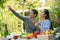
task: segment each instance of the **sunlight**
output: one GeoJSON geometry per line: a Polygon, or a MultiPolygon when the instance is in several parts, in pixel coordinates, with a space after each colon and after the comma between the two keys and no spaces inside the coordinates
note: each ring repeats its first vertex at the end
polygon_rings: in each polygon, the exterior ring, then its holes
{"type": "Polygon", "coordinates": [[[46,0],[40,0],[40,2],[42,6],[43,8],[46,2],[46,0]]]}
{"type": "Polygon", "coordinates": [[[43,4],[45,4],[46,0],[41,0],[39,1],[43,4]]]}

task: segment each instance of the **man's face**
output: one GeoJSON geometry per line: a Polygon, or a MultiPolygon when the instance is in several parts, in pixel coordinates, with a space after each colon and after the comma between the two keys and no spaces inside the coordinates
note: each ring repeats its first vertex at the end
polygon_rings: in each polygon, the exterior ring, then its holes
{"type": "Polygon", "coordinates": [[[35,15],[33,11],[29,11],[31,12],[29,14],[30,18],[35,18],[36,14],[35,15]]]}

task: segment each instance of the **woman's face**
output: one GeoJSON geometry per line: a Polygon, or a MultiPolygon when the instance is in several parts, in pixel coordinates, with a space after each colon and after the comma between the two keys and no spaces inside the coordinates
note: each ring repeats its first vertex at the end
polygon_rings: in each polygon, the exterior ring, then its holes
{"type": "Polygon", "coordinates": [[[30,18],[34,18],[36,16],[33,11],[29,11],[31,12],[29,14],[30,18]]]}
{"type": "Polygon", "coordinates": [[[40,16],[42,18],[44,18],[46,16],[43,9],[42,11],[41,9],[40,16]]]}

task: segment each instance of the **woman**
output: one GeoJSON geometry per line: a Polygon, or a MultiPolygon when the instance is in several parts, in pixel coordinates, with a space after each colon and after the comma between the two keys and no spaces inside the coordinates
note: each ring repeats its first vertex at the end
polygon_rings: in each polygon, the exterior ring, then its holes
{"type": "MultiPolygon", "coordinates": [[[[41,22],[39,23],[39,27],[43,33],[44,32],[47,30],[52,30],[53,28],[50,20],[49,11],[47,9],[43,9],[43,11],[42,9],[40,14],[41,20],[41,22]]],[[[37,25],[37,24],[36,23],[36,25],[37,25]]]]}

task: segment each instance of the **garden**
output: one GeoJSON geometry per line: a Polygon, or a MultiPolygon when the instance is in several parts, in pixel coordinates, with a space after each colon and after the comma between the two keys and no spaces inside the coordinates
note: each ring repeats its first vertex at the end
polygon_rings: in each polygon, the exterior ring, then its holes
{"type": "Polygon", "coordinates": [[[58,32],[60,28],[60,22],[56,22],[57,19],[60,19],[60,0],[0,0],[0,38],[3,37],[7,37],[7,35],[10,35],[12,33],[19,34],[23,33],[28,34],[26,33],[25,32],[25,23],[21,20],[19,19],[15,16],[14,15],[8,8],[8,4],[10,6],[15,10],[17,10],[15,11],[24,16],[30,16],[28,15],[29,11],[29,10],[34,9],[38,10],[38,15],[36,19],[39,21],[40,21],[40,10],[44,8],[49,10],[50,15],[50,19],[52,23],[54,29],[55,28],[57,31],[58,32]]]}

